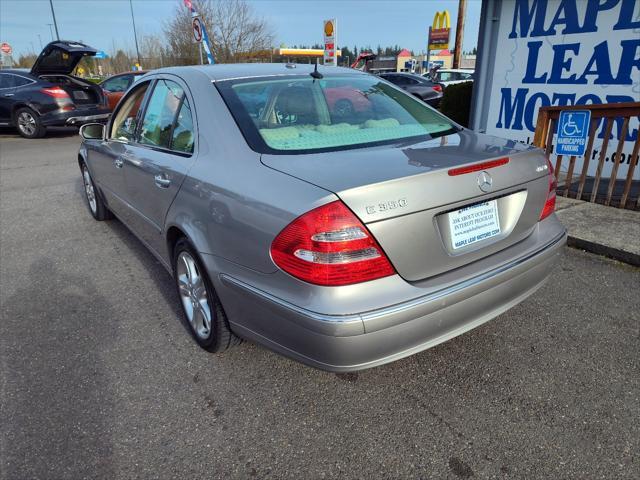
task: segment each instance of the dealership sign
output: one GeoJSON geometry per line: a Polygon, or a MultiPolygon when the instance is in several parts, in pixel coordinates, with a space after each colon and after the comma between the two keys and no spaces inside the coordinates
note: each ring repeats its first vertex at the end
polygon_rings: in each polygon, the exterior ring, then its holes
{"type": "Polygon", "coordinates": [[[428,50],[441,50],[449,48],[450,28],[450,17],[449,12],[445,10],[442,12],[437,12],[434,16],[432,27],[429,29],[428,50]]]}
{"type": "Polygon", "coordinates": [[[11,55],[12,53],[12,48],[9,43],[4,42],[0,44],[0,50],[3,54],[7,55],[11,55]]]}
{"type": "Polygon", "coordinates": [[[324,65],[330,65],[337,66],[337,49],[336,44],[337,40],[336,29],[336,19],[324,20],[324,65]]]}
{"type": "MultiPolygon", "coordinates": [[[[482,100],[477,100],[475,115],[480,115],[478,122],[474,119],[474,128],[484,128],[487,133],[531,143],[533,138],[539,108],[543,106],[565,106],[640,101],[640,2],[632,0],[502,0],[493,16],[500,20],[497,25],[489,19],[480,29],[497,29],[497,37],[481,46],[489,51],[487,56],[482,51],[478,70],[491,73],[478,88],[482,100]]],[[[625,176],[630,156],[640,125],[638,117],[632,117],[624,141],[619,176],[625,176]]],[[[608,175],[615,160],[615,148],[622,133],[622,118],[614,124],[603,172],[608,175]]],[[[605,121],[598,120],[596,141],[592,153],[593,158],[597,158],[604,137],[605,121]]],[[[589,175],[594,173],[598,162],[590,162],[589,175]]],[[[640,177],[640,169],[636,169],[635,179],[640,177]]],[[[572,122],[579,120],[574,116],[572,122]]]]}

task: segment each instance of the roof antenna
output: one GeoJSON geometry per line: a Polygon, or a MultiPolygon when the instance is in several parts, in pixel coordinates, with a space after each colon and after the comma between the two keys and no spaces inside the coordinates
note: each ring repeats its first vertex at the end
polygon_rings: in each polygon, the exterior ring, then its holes
{"type": "Polygon", "coordinates": [[[310,73],[310,77],[311,76],[315,79],[322,79],[323,77],[323,75],[317,70],[318,64],[318,59],[316,59],[315,68],[314,66],[314,71],[310,73]]]}

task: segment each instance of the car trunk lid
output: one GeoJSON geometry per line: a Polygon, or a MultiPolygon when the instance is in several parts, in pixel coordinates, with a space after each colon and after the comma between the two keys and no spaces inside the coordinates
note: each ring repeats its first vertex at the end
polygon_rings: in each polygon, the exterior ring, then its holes
{"type": "Polygon", "coordinates": [[[84,44],[78,42],[60,41],[55,41],[46,45],[34,63],[30,73],[37,76],[45,74],[70,74],[84,56],[96,56],[97,50],[84,44]]]}
{"type": "Polygon", "coordinates": [[[367,226],[385,251],[399,274],[409,281],[421,280],[467,264],[503,249],[529,236],[537,223],[548,192],[547,166],[545,157],[540,151],[520,143],[464,131],[418,143],[294,156],[288,155],[262,155],[262,161],[265,165],[334,192],[367,226]],[[483,216],[488,210],[493,216],[493,233],[468,244],[463,243],[471,237],[457,234],[457,222],[464,226],[469,214],[483,216]],[[451,175],[449,171],[462,167],[472,166],[506,158],[506,163],[492,168],[451,175]],[[486,173],[491,183],[483,192],[479,184],[481,174],[484,181],[486,173]]]}

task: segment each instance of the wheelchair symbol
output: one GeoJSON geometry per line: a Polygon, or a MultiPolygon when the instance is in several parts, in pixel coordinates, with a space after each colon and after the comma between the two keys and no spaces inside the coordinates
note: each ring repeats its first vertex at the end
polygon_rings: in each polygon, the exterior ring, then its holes
{"type": "Polygon", "coordinates": [[[568,137],[579,136],[583,135],[582,134],[582,130],[572,119],[573,115],[570,113],[566,115],[568,118],[566,122],[562,127],[562,134],[568,137]]]}

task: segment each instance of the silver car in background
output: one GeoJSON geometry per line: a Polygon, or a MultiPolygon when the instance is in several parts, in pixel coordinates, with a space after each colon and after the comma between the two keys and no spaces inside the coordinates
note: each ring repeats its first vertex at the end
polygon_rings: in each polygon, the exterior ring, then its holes
{"type": "Polygon", "coordinates": [[[383,79],[349,69],[283,64],[246,64],[166,68],[145,75],[124,95],[107,126],[84,125],[78,158],[90,212],[98,221],[118,216],[173,275],[186,319],[199,346],[219,353],[244,337],[308,365],[331,371],[353,371],[387,363],[431,347],[489,321],[535,292],[548,277],[566,240],[565,230],[554,215],[555,181],[543,151],[518,143],[468,131],[383,79]]]}

